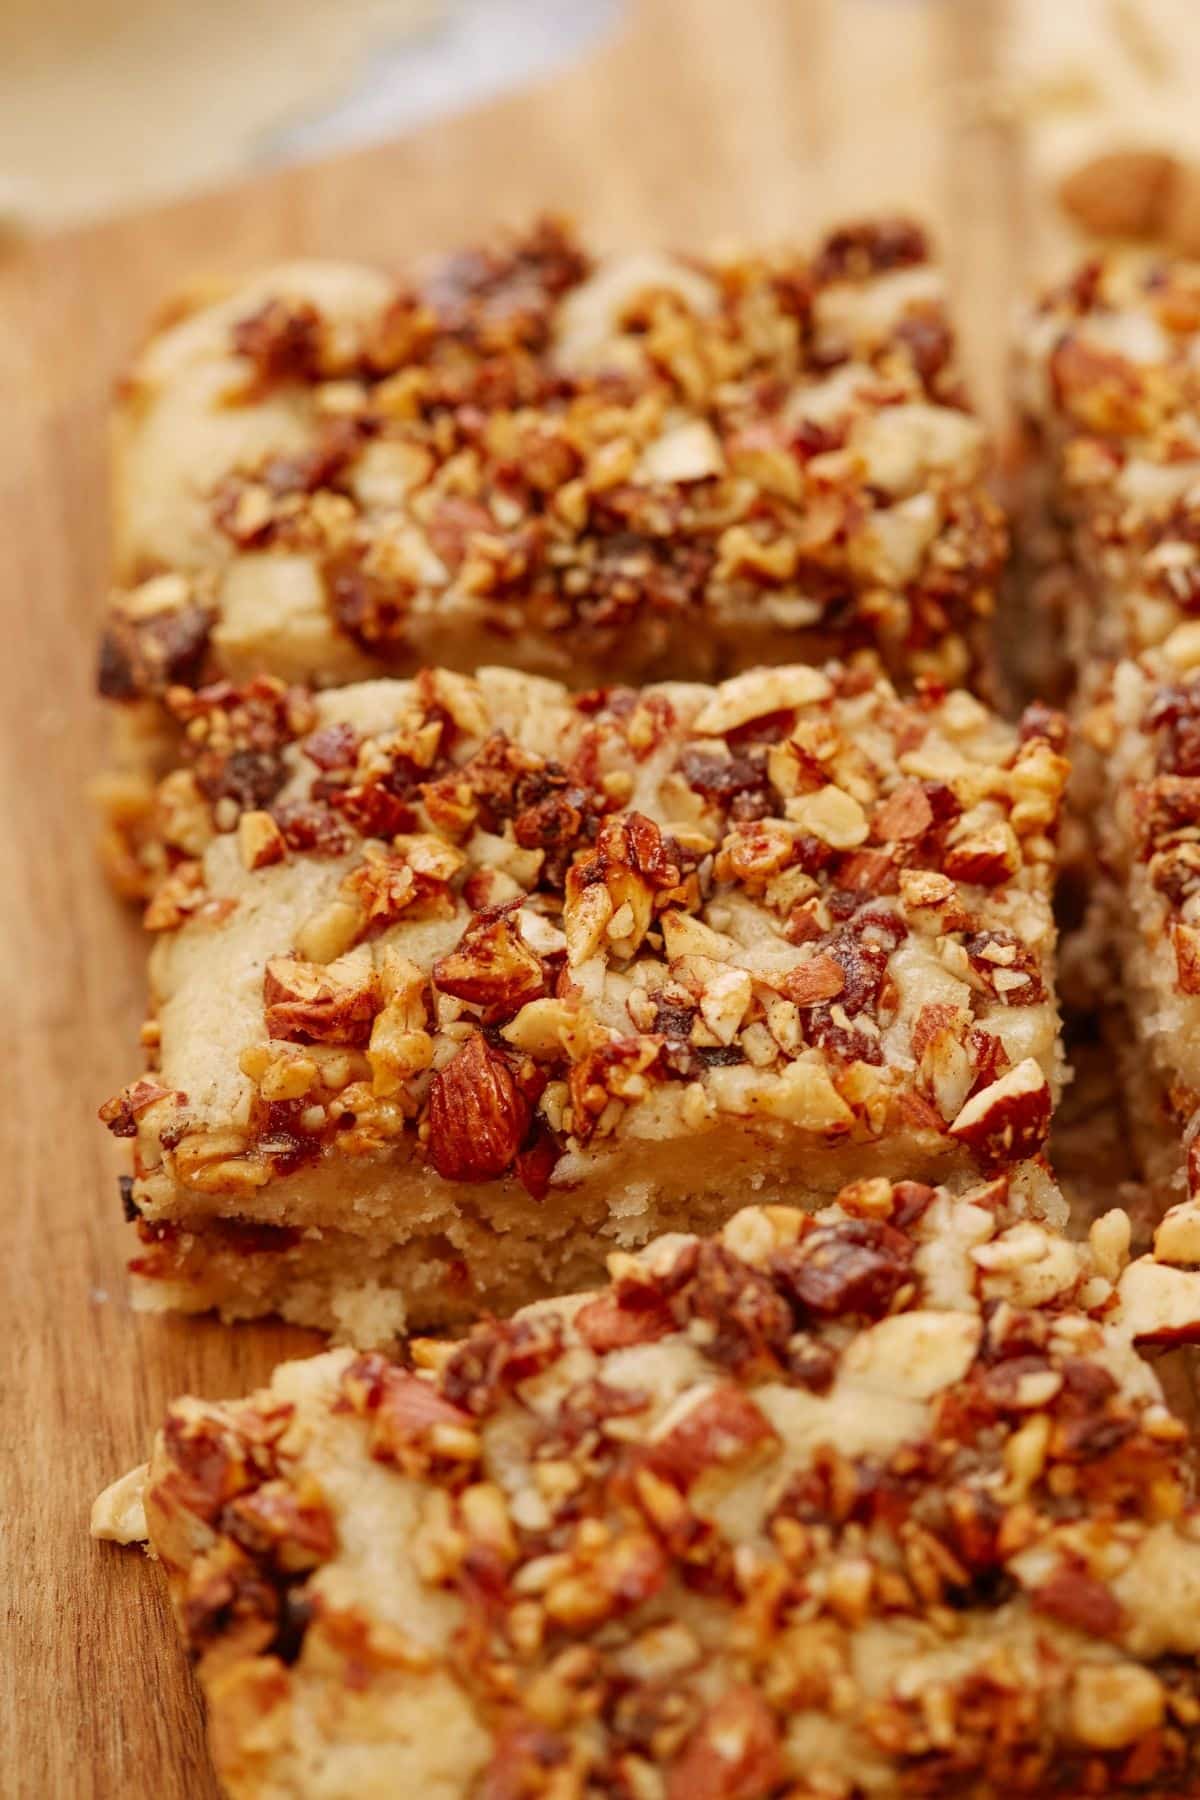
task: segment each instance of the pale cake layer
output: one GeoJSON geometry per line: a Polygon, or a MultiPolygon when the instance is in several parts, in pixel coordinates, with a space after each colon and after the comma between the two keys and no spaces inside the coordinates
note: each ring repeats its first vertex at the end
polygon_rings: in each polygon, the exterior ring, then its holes
{"type": "Polygon", "coordinates": [[[815,1203],[851,1178],[883,1172],[955,1180],[1022,1161],[1043,1143],[1060,1074],[1050,893],[1064,764],[1055,717],[1035,709],[1016,730],[962,692],[900,701],[887,683],[836,666],[752,672],[713,689],[683,685],[581,696],[508,670],[367,684],[317,696],[266,682],[183,697],[189,764],[163,781],[158,802],[174,861],[147,914],[156,930],[149,1072],[103,1108],[107,1123],[135,1143],[134,1207],[148,1220],[195,1224],[208,1216],[408,1239],[483,1230],[483,1255],[566,1226],[554,1277],[578,1269],[578,1238],[590,1244],[593,1270],[609,1242],[644,1243],[669,1218],[729,1213],[747,1194],[815,1203]]]}
{"type": "Polygon", "coordinates": [[[1191,1496],[1187,1438],[1137,1349],[1188,1340],[1200,1332],[1200,1275],[1157,1259],[1128,1260],[1129,1221],[1111,1212],[1076,1246],[1018,1216],[1001,1178],[955,1199],[909,1183],[861,1183],[816,1217],[787,1208],[743,1210],[714,1241],[677,1235],[612,1262],[609,1287],[479,1326],[460,1344],[414,1340],[402,1362],[340,1351],[278,1368],[270,1387],[239,1403],[177,1402],[144,1473],[124,1479],[96,1504],[94,1531],[126,1541],[146,1534],[164,1569],[206,1698],[215,1766],[232,1800],[480,1800],[481,1796],[868,1800],[872,1797],[1200,1793],[1200,1515],[1191,1496]]]}
{"type": "Polygon", "coordinates": [[[718,258],[642,252],[596,260],[558,223],[444,258],[400,283],[368,268],[306,262],[273,269],[216,297],[193,296],[148,345],[121,387],[115,421],[115,539],[119,580],[100,662],[102,691],[124,702],[162,694],[170,683],[271,674],[327,686],[441,663],[465,671],[496,661],[585,687],[612,680],[709,679],[750,665],[877,651],[898,676],[982,680],[1004,526],[983,485],[984,436],[966,407],[941,279],[919,227],[882,219],[834,231],[808,252],[759,250],[718,258]]]}
{"type": "MultiPolygon", "coordinates": [[[[265,1224],[207,1214],[138,1222],[139,1249],[130,1264],[134,1304],[143,1310],[216,1311],[228,1320],[272,1314],[360,1346],[388,1344],[414,1320],[426,1329],[461,1328],[488,1314],[509,1313],[533,1296],[576,1290],[600,1281],[613,1247],[641,1248],[649,1235],[672,1231],[717,1232],[750,1191],[763,1203],[825,1206],[839,1168],[859,1171],[858,1180],[877,1180],[888,1159],[885,1146],[821,1162],[815,1173],[802,1156],[792,1166],[734,1120],[713,1139],[672,1146],[640,1166],[640,1182],[622,1191],[619,1172],[567,1188],[550,1188],[535,1207],[524,1192],[510,1198],[485,1187],[440,1192],[415,1171],[412,1184],[399,1190],[405,1209],[398,1217],[391,1190],[369,1195],[383,1216],[373,1228],[360,1222],[363,1210],[347,1176],[346,1230],[306,1220],[337,1215],[282,1204],[290,1225],[265,1224]]],[[[1068,1216],[1063,1196],[1041,1159],[1023,1166],[1011,1176],[1012,1205],[1024,1216],[1062,1228],[1068,1216]]],[[[936,1180],[939,1166],[932,1160],[924,1172],[936,1180]]]]}

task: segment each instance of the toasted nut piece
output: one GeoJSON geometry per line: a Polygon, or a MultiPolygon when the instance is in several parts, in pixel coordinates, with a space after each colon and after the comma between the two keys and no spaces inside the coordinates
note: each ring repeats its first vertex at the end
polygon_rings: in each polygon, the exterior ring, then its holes
{"type": "Polygon", "coordinates": [[[761,1695],[751,1687],[735,1687],[724,1694],[705,1715],[669,1772],[665,1800],[743,1800],[772,1791],[784,1775],[778,1728],[773,1713],[761,1695]]]}
{"type": "Polygon", "coordinates": [[[371,1067],[373,1092],[381,1098],[397,1093],[408,1079],[431,1066],[434,1058],[434,1040],[423,1027],[412,1028],[408,1022],[407,1009],[402,1003],[389,1002],[375,1017],[367,1050],[367,1059],[371,1067]]]}
{"type": "Polygon", "coordinates": [[[935,871],[902,869],[899,873],[899,892],[902,903],[913,924],[923,929],[944,932],[968,928],[971,923],[971,916],[964,906],[955,883],[948,876],[935,871]]]}
{"type": "MultiPolygon", "coordinates": [[[[1128,1261],[1132,1229],[1129,1215],[1121,1209],[1113,1208],[1094,1221],[1089,1232],[1089,1242],[1098,1273],[1115,1284],[1128,1261]]],[[[1161,1258],[1170,1262],[1170,1256],[1161,1258]]]]}
{"type": "Polygon", "coordinates": [[[554,998],[539,998],[526,1003],[508,1025],[502,1028],[502,1036],[521,1053],[540,1058],[551,1059],[559,1055],[578,1021],[578,1010],[562,1000],[554,998]]]}
{"type": "Polygon", "coordinates": [[[1028,1219],[1011,1226],[991,1241],[975,1247],[970,1258],[983,1271],[983,1291],[988,1298],[1005,1299],[1015,1306],[1034,1306],[1046,1304],[1075,1287],[1083,1270],[1078,1247],[1053,1230],[1028,1219]]]}
{"type": "Polygon", "coordinates": [[[379,1004],[379,989],[366,946],[323,967],[291,957],[273,958],[267,965],[264,980],[264,1009],[268,1032],[272,1037],[311,1039],[321,1042],[356,1044],[365,1041],[379,1004]]]}
{"type": "Polygon", "coordinates": [[[780,990],[784,997],[800,1007],[807,1007],[832,998],[843,992],[845,985],[845,973],[841,965],[832,957],[819,951],[789,971],[780,981],[780,990]]]}
{"type": "Polygon", "coordinates": [[[784,1067],[778,1074],[766,1077],[767,1085],[760,1102],[763,1111],[772,1116],[787,1119],[806,1130],[820,1132],[850,1130],[854,1121],[854,1113],[838,1092],[823,1065],[818,1062],[799,1059],[784,1067]]]}
{"type": "Polygon", "coordinates": [[[787,817],[805,834],[813,836],[837,849],[850,849],[863,843],[869,835],[869,823],[861,805],[851,794],[835,784],[828,784],[813,793],[799,795],[786,802],[787,817]]]}
{"type": "Polygon", "coordinates": [[[693,721],[692,728],[697,734],[721,735],[751,720],[774,712],[811,705],[827,697],[831,691],[830,681],[816,669],[800,665],[778,669],[754,669],[723,682],[693,721]]]}
{"type": "Polygon", "coordinates": [[[968,1146],[985,1165],[1034,1155],[1048,1136],[1051,1112],[1051,1092],[1045,1076],[1035,1058],[1027,1058],[966,1102],[949,1127],[950,1134],[968,1146]]]}
{"type": "Polygon", "coordinates": [[[945,874],[952,879],[976,885],[995,886],[1007,881],[1021,868],[1021,848],[1009,822],[1001,820],[963,837],[949,847],[944,860],[945,874]]]}
{"type": "Polygon", "coordinates": [[[447,1180],[485,1181],[497,1177],[509,1169],[524,1140],[531,1112],[505,1059],[490,1047],[482,1035],[475,1031],[455,1057],[434,1076],[429,1095],[429,1153],[435,1169],[447,1180]]]}
{"type": "Polygon", "coordinates": [[[724,468],[724,460],[720,444],[710,425],[704,420],[697,419],[684,422],[664,432],[645,447],[632,477],[634,482],[679,482],[700,480],[721,474],[724,468]]]}
{"type": "Polygon", "coordinates": [[[303,923],[296,935],[296,947],[301,957],[315,964],[330,964],[355,946],[363,930],[364,918],[362,909],[355,899],[338,895],[303,923]]]}
{"type": "Polygon", "coordinates": [[[144,1494],[149,1465],[143,1463],[109,1485],[97,1498],[93,1505],[90,1520],[90,1534],[98,1539],[125,1544],[145,1541],[148,1535],[144,1502],[144,1494]]]}
{"type": "Polygon", "coordinates": [[[174,1172],[180,1182],[199,1192],[235,1196],[248,1196],[269,1182],[272,1172],[270,1162],[264,1157],[246,1154],[246,1139],[239,1130],[192,1131],[181,1139],[174,1151],[174,1172]]]}
{"type": "Polygon", "coordinates": [[[1159,236],[1166,218],[1172,189],[1182,169],[1177,157],[1154,149],[1117,149],[1095,156],[1071,171],[1058,186],[1059,205],[1084,229],[1099,236],[1141,238],[1159,236]]]}
{"type": "Polygon", "coordinates": [[[282,833],[270,814],[264,811],[249,811],[241,814],[238,821],[239,850],[243,866],[251,872],[284,859],[287,853],[286,842],[282,833]]]}
{"type": "Polygon", "coordinates": [[[1193,1198],[1178,1204],[1169,1209],[1156,1229],[1154,1237],[1154,1256],[1157,1261],[1178,1266],[1193,1267],[1200,1266],[1200,1200],[1193,1198]]]}
{"type": "Polygon", "coordinates": [[[1071,1726],[1078,1740],[1094,1750],[1111,1751],[1132,1745],[1158,1729],[1163,1722],[1166,1706],[1166,1692],[1154,1672],[1130,1661],[1113,1664],[1083,1665],[1074,1676],[1071,1700],[1071,1726]]]}
{"type": "Polygon", "coordinates": [[[509,914],[495,919],[472,919],[456,948],[436,961],[433,967],[433,979],[440,990],[472,1004],[487,1006],[501,1005],[509,1012],[543,991],[545,982],[541,960],[522,937],[515,920],[509,914]]]}
{"type": "Polygon", "coordinates": [[[1161,654],[1173,667],[1183,672],[1188,672],[1200,666],[1200,620],[1187,620],[1174,628],[1161,646],[1161,654]]]}
{"type": "Polygon", "coordinates": [[[461,731],[469,738],[484,738],[490,727],[490,717],[479,684],[474,678],[442,668],[425,671],[423,679],[429,682],[432,700],[442,706],[461,731]]]}
{"type": "Polygon", "coordinates": [[[877,842],[900,841],[920,838],[933,824],[932,806],[924,790],[918,782],[911,781],[903,784],[876,807],[871,819],[871,835],[877,842]]]}
{"type": "Polygon", "coordinates": [[[1175,955],[1178,985],[1184,994],[1200,994],[1200,929],[1178,920],[1171,927],[1171,940],[1175,955]]]}
{"type": "Polygon", "coordinates": [[[1200,1342],[1200,1273],[1173,1267],[1149,1257],[1141,1257],[1130,1263],[1121,1277],[1117,1290],[1120,1307],[1120,1323],[1137,1343],[1164,1345],[1200,1342]]]}

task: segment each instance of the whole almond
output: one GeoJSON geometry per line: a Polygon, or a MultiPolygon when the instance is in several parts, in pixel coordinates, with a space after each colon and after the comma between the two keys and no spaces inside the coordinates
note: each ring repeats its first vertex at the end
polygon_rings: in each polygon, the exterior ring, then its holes
{"type": "Polygon", "coordinates": [[[498,1177],[510,1168],[526,1135],[530,1118],[529,1104],[519,1089],[506,1059],[477,1032],[448,1064],[435,1075],[430,1088],[428,1114],[430,1159],[438,1173],[446,1180],[483,1181],[498,1177]]]}

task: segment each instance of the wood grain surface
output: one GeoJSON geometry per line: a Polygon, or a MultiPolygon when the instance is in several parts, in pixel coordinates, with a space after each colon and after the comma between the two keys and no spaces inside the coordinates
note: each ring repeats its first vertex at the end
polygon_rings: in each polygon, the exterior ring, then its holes
{"type": "Polygon", "coordinates": [[[846,213],[901,205],[930,218],[945,248],[980,392],[997,405],[1010,298],[1046,253],[1054,230],[1029,194],[1018,142],[972,103],[993,69],[1004,0],[639,0],[613,38],[554,83],[395,143],[37,245],[0,264],[0,593],[8,625],[0,659],[0,713],[6,736],[0,796],[0,998],[12,1056],[4,1095],[0,1279],[7,1348],[0,1387],[0,1795],[212,1800],[200,1711],[154,1574],[135,1554],[88,1541],[87,1511],[98,1488],[143,1456],[167,1398],[185,1389],[216,1396],[252,1386],[282,1354],[317,1346],[315,1336],[292,1330],[137,1317],[127,1303],[114,1154],[95,1118],[97,1104],[136,1068],[144,957],[136,928],[108,896],[95,872],[85,791],[102,749],[102,723],[92,695],[93,636],[106,565],[104,416],[109,385],[155,306],[186,278],[299,253],[332,253],[394,263],[549,206],[568,208],[600,245],[794,234],[846,213]]]}

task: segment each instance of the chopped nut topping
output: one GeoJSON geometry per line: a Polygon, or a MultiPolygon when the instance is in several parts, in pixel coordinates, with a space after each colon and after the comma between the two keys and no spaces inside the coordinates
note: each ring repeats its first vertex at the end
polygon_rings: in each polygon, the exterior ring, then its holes
{"type": "MultiPolygon", "coordinates": [[[[220,365],[230,453],[212,485],[208,518],[198,529],[187,472],[145,470],[144,420],[175,394],[175,360],[154,345],[128,385],[129,461],[158,482],[153,520],[135,513],[126,554],[131,566],[165,567],[184,554],[217,572],[236,551],[237,578],[209,584],[172,572],[112,603],[100,684],[125,701],[225,672],[230,615],[253,582],[313,589],[299,640],[285,621],[256,641],[260,662],[409,673],[460,642],[471,663],[483,638],[505,641],[517,666],[569,665],[579,682],[644,678],[651,664],[709,677],[792,652],[796,662],[872,649],[904,679],[990,677],[986,629],[1005,546],[1003,521],[983,489],[978,429],[968,417],[939,275],[918,227],[886,220],[830,236],[808,256],[793,247],[711,259],[646,254],[594,264],[561,221],[538,221],[519,237],[449,255],[396,287],[368,271],[339,271],[332,289],[362,287],[363,304],[333,300],[321,270],[257,281],[241,306],[195,311],[186,323],[193,366],[220,365]],[[228,384],[231,356],[244,377],[228,384]]],[[[696,729],[714,735],[817,698],[814,681],[792,671],[784,687],[755,670],[696,729]]]]}
{"type": "MultiPolygon", "coordinates": [[[[614,1792],[642,1800],[758,1800],[774,1794],[850,1795],[864,1770],[879,1793],[1190,1793],[1200,1770],[1200,1640],[1187,1598],[1200,1576],[1188,1437],[1132,1346],[1147,1321],[1137,1279],[1117,1308],[1088,1248],[1035,1225],[1005,1177],[959,1194],[872,1176],[812,1217],[788,1207],[749,1207],[712,1239],[674,1235],[613,1259],[609,1286],[478,1324],[463,1341],[413,1340],[402,1359],[340,1351],[286,1366],[271,1389],[224,1407],[183,1400],[173,1407],[145,1478],[146,1522],[209,1702],[218,1761],[253,1754],[265,1780],[318,1749],[328,1765],[369,1726],[372,1767],[405,1782],[429,1761],[412,1737],[412,1702],[454,1726],[437,1745],[439,1781],[493,1796],[614,1792]],[[1029,1268],[1039,1238],[1070,1266],[1064,1283],[1018,1303],[978,1291],[977,1258],[1029,1268]],[[296,1670],[306,1701],[263,1709],[245,1701],[296,1670]],[[399,1594],[422,1630],[419,1644],[397,1629],[385,1600],[399,1594]]],[[[1200,1274],[1140,1258],[1125,1271],[1164,1272],[1200,1319],[1200,1274]]]]}
{"type": "MultiPolygon", "coordinates": [[[[908,701],[867,668],[830,665],[707,689],[687,685],[581,694],[501,668],[310,694],[259,681],[176,701],[202,762],[209,837],[198,861],[195,910],[163,932],[156,954],[152,1081],[167,1094],[195,1088],[186,1108],[165,1100],[134,1128],[139,1280],[165,1294],[259,1311],[276,1304],[333,1326],[328,1268],[360,1269],[380,1304],[349,1302],[384,1341],[401,1311],[420,1324],[463,1322],[493,1298],[547,1291],[566,1267],[583,1281],[614,1244],[638,1244],[661,1216],[722,1218],[732,1205],[731,1157],[766,1198],[820,1200],[842,1176],[1004,1173],[1041,1149],[1061,1061],[1052,991],[1054,821],[1029,803],[1028,769],[1051,724],[1035,717],[1022,736],[962,694],[931,689],[908,701]],[[997,884],[954,882],[942,870],[963,829],[1004,822],[1020,865],[997,884]],[[222,759],[254,744],[269,760],[266,805],[248,765],[231,781],[222,759]],[[806,801],[833,805],[835,821],[787,816],[806,801]],[[741,720],[724,736],[711,727],[724,707],[741,720]],[[218,966],[229,1004],[207,990],[218,966]],[[283,853],[255,867],[258,844],[283,853]]],[[[796,1276],[807,1297],[801,1332],[821,1316],[820,1281],[835,1295],[861,1287],[863,1316],[883,1317],[911,1279],[877,1246],[858,1244],[796,1276]]],[[[816,1390],[828,1374],[823,1353],[797,1348],[816,1390]]]]}

